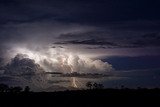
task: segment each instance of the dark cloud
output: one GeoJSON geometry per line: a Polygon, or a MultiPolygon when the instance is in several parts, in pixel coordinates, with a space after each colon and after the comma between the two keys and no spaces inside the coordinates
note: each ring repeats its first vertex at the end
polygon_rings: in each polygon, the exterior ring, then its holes
{"type": "Polygon", "coordinates": [[[153,1],[149,0],[129,0],[131,1],[123,0],[124,1],[118,0],[91,0],[75,0],[77,1],[69,0],[68,1],[64,0],[59,1],[59,0],[29,0],[1,0],[0,5],[0,10],[1,14],[0,18],[1,20],[0,22],[2,23],[10,21],[30,21],[48,19],[55,19],[60,21],[73,22],[85,23],[92,24],[102,24],[107,23],[111,21],[133,20],[141,20],[150,19],[154,20],[160,18],[159,11],[160,7],[159,6],[160,2],[156,0],[153,1]]]}
{"type": "Polygon", "coordinates": [[[116,46],[118,45],[112,42],[105,41],[100,39],[98,40],[92,39],[88,39],[90,40],[85,40],[81,41],[77,40],[70,41],[58,42],[53,43],[56,44],[76,44],[89,45],[105,45],[116,46]]]}
{"type": "Polygon", "coordinates": [[[154,37],[158,39],[146,39],[149,37],[141,37],[141,36],[155,32],[159,32],[160,26],[159,3],[158,1],[140,0],[133,0],[129,1],[125,0],[124,1],[116,0],[79,0],[75,1],[71,0],[65,1],[67,0],[33,0],[0,0],[0,10],[1,14],[0,19],[0,57],[8,56],[12,56],[8,53],[12,53],[12,48],[23,47],[31,49],[29,50],[39,51],[44,50],[46,45],[52,45],[52,43],[56,43],[57,45],[51,48],[61,48],[68,44],[75,46],[81,45],[86,50],[86,47],[82,45],[90,45],[87,49],[95,49],[130,48],[150,47],[151,46],[155,47],[159,47],[158,38],[160,37],[154,37]],[[57,46],[60,43],[61,47],[57,46]]]}
{"type": "Polygon", "coordinates": [[[138,47],[160,47],[160,41],[159,43],[160,39],[160,34],[158,33],[148,33],[150,34],[146,34],[142,36],[141,37],[136,39],[133,43],[133,45],[137,46],[138,47]]]}
{"type": "MultiPolygon", "coordinates": [[[[82,39],[80,40],[71,40],[59,42],[55,42],[54,44],[66,44],[83,45],[92,45],[95,47],[87,47],[87,49],[95,49],[102,48],[100,49],[115,48],[132,48],[149,47],[160,47],[160,42],[159,44],[160,38],[160,37],[159,33],[155,32],[157,33],[149,33],[142,35],[137,36],[139,35],[136,36],[138,37],[126,37],[129,35],[122,37],[121,36],[121,40],[116,40],[119,38],[117,37],[113,37],[115,36],[108,38],[104,38],[104,35],[101,39],[95,36],[96,34],[94,36],[94,32],[91,38],[95,38],[97,39],[92,39],[82,40],[84,39],[81,35],[79,39],[82,39]]],[[[67,37],[65,38],[64,36],[64,39],[71,39],[70,37],[75,38],[76,38],[77,35],[75,35],[75,37],[72,36],[74,35],[67,35],[67,37]]],[[[100,31],[99,34],[100,35],[101,35],[100,31]]],[[[62,36],[61,34],[60,39],[62,36]]],[[[88,38],[87,36],[86,38],[88,38]]]]}
{"type": "Polygon", "coordinates": [[[63,34],[59,35],[57,39],[60,41],[58,42],[54,42],[57,44],[65,44],[84,45],[103,45],[103,47],[98,46],[96,47],[94,46],[90,47],[86,47],[89,49],[102,48],[100,49],[115,48],[134,48],[153,47],[159,47],[159,35],[158,37],[160,27],[159,25],[159,21],[155,20],[156,21],[142,20],[139,20],[135,21],[128,21],[110,22],[109,24],[102,27],[97,27],[99,28],[92,30],[94,31],[79,32],[75,32],[63,34]],[[147,34],[149,36],[146,38],[147,34]],[[158,35],[155,37],[153,36],[158,35]]]}
{"type": "Polygon", "coordinates": [[[160,48],[160,16],[159,12],[160,8],[160,1],[156,0],[84,0],[12,0],[0,0],[0,74],[5,70],[5,73],[14,75],[15,76],[7,75],[3,75],[10,77],[0,79],[4,82],[14,83],[16,81],[15,85],[22,84],[32,86],[38,90],[44,89],[52,90],[61,88],[65,88],[51,84],[49,85],[45,75],[33,75],[44,70],[48,72],[60,71],[61,72],[93,72],[97,73],[98,72],[103,73],[108,71],[112,71],[114,66],[121,68],[134,68],[133,65],[143,68],[150,67],[157,67],[160,62],[154,60],[159,58],[160,48]],[[146,55],[151,55],[150,60],[145,60],[141,62],[139,57],[133,62],[134,59],[131,58],[131,62],[129,61],[130,57],[123,60],[116,58],[114,60],[110,60],[111,64],[105,61],[109,59],[102,61],[98,59],[108,56],[144,56],[146,55]],[[32,77],[28,80],[23,76],[16,76],[15,75],[31,74],[32,77]],[[17,53],[28,54],[29,58],[23,55],[17,55],[17,53]],[[148,61],[148,64],[143,64],[148,61]],[[6,62],[9,65],[5,66],[6,62]],[[156,57],[151,57],[156,55],[156,57]]]}
{"type": "Polygon", "coordinates": [[[86,47],[86,49],[106,49],[110,47],[101,46],[97,46],[95,47],[86,47]]]}
{"type": "Polygon", "coordinates": [[[6,74],[13,75],[33,75],[39,73],[39,74],[44,72],[44,71],[40,66],[39,64],[36,64],[34,60],[27,58],[27,55],[19,54],[17,55],[12,59],[10,63],[9,63],[4,67],[5,71],[4,73],[6,74]]]}
{"type": "Polygon", "coordinates": [[[62,46],[53,46],[50,48],[65,48],[62,46]]]}
{"type": "Polygon", "coordinates": [[[146,34],[142,36],[143,38],[154,39],[158,39],[159,41],[160,37],[160,33],[156,32],[152,33],[146,34]]]}

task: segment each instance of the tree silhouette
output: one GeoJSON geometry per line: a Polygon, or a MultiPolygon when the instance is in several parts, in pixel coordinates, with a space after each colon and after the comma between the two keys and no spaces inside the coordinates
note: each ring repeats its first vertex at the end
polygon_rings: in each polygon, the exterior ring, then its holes
{"type": "Polygon", "coordinates": [[[98,89],[103,89],[104,87],[104,85],[102,84],[98,84],[98,89]]]}
{"type": "Polygon", "coordinates": [[[90,90],[92,87],[92,82],[87,82],[86,84],[86,88],[87,86],[90,90]]]}
{"type": "Polygon", "coordinates": [[[104,87],[104,85],[99,83],[95,83],[97,82],[93,83],[93,88],[96,89],[103,89],[104,87]]]}
{"type": "Polygon", "coordinates": [[[104,85],[99,83],[93,82],[95,83],[89,82],[86,83],[86,87],[90,88],[88,89],[93,89],[91,88],[96,89],[103,89],[104,87],[104,85]]]}
{"type": "Polygon", "coordinates": [[[8,85],[2,84],[0,84],[0,92],[7,92],[9,88],[8,85]]]}
{"type": "Polygon", "coordinates": [[[22,90],[22,88],[18,86],[16,87],[11,87],[9,88],[9,92],[18,93],[20,93],[22,90]]]}
{"type": "MultiPolygon", "coordinates": [[[[22,92],[23,88],[19,86],[13,87],[9,87],[8,85],[4,84],[0,84],[0,92],[5,92],[18,93],[22,92]]],[[[27,86],[24,88],[24,92],[30,92],[30,88],[31,87],[27,86]]]]}
{"type": "Polygon", "coordinates": [[[96,89],[97,89],[99,84],[95,83],[93,83],[93,88],[96,89]]]}
{"type": "Polygon", "coordinates": [[[121,89],[124,89],[125,88],[124,85],[121,85],[121,89]]]}
{"type": "Polygon", "coordinates": [[[24,92],[30,92],[30,87],[28,86],[26,86],[24,90],[24,92]]]}

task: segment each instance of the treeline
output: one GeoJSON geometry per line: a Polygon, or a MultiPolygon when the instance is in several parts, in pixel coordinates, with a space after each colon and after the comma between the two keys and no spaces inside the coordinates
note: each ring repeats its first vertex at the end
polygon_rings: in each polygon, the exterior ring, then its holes
{"type": "Polygon", "coordinates": [[[87,88],[92,89],[104,89],[104,85],[100,83],[92,82],[87,82],[86,85],[87,88]]]}
{"type": "Polygon", "coordinates": [[[0,92],[11,92],[15,93],[26,92],[30,92],[30,88],[31,87],[27,86],[23,89],[23,88],[19,86],[13,87],[9,87],[8,85],[4,84],[0,84],[0,92]]]}

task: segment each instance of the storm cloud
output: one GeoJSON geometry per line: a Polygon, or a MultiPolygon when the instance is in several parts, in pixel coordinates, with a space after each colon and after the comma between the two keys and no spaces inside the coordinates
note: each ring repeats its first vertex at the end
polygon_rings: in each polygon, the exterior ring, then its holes
{"type": "Polygon", "coordinates": [[[12,59],[10,63],[9,63],[5,66],[4,67],[5,72],[4,72],[5,74],[14,75],[33,75],[37,74],[44,73],[43,67],[42,69],[39,64],[36,64],[34,60],[27,58],[28,57],[27,55],[19,54],[15,56],[16,57],[12,59]]]}
{"type": "MultiPolygon", "coordinates": [[[[60,78],[61,84],[55,77],[49,76],[44,72],[55,72],[70,73],[74,72],[83,73],[117,73],[111,71],[131,69],[137,72],[127,72],[123,73],[117,72],[121,76],[125,76],[129,75],[133,76],[139,73],[134,69],[141,68],[159,68],[159,63],[160,49],[160,16],[159,12],[160,8],[160,2],[156,0],[91,0],[19,0],[0,0],[0,78],[0,82],[11,85],[29,86],[34,90],[38,91],[51,90],[49,91],[67,89],[70,87],[74,87],[70,84],[75,84],[76,78],[71,78],[70,82],[63,83],[67,78],[60,78]]],[[[157,76],[158,72],[152,76],[153,72],[151,73],[152,70],[148,70],[141,75],[145,74],[150,75],[150,79],[144,80],[147,85],[149,81],[152,85],[157,86],[152,82],[158,81],[159,78],[153,80],[153,76],[157,76]]],[[[136,86],[142,81],[143,82],[142,76],[138,76],[139,80],[137,82],[137,78],[134,78],[136,86]]],[[[111,83],[112,85],[119,83],[120,79],[111,83]]],[[[107,86],[109,86],[109,81],[107,76],[107,86]]],[[[125,82],[122,80],[123,81],[120,85],[125,82]]],[[[129,85],[131,84],[132,80],[129,85]]]]}
{"type": "MultiPolygon", "coordinates": [[[[7,63],[19,53],[28,54],[33,60],[33,55],[31,54],[53,57],[50,53],[46,53],[52,48],[52,50],[63,56],[65,52],[59,50],[67,50],[67,56],[70,53],[74,54],[75,58],[81,62],[86,62],[79,56],[84,56],[90,59],[91,68],[96,68],[96,64],[101,65],[105,68],[107,62],[101,62],[100,58],[108,56],[134,56],[153,55],[157,55],[160,50],[159,38],[160,20],[159,22],[160,15],[156,13],[158,13],[160,8],[158,7],[159,2],[153,1],[155,2],[145,1],[131,0],[130,2],[126,1],[122,2],[118,0],[116,2],[103,0],[98,1],[98,0],[91,1],[89,0],[82,1],[80,0],[76,1],[71,0],[67,1],[34,0],[0,0],[0,10],[1,14],[0,19],[0,51],[1,63],[7,63]]],[[[42,60],[43,64],[52,68],[53,65],[47,60],[42,60]]],[[[75,69],[79,69],[83,63],[79,63],[80,65],[75,69]]],[[[68,70],[70,69],[67,65],[66,68],[68,70]]],[[[56,55],[52,52],[55,58],[56,55]]]]}

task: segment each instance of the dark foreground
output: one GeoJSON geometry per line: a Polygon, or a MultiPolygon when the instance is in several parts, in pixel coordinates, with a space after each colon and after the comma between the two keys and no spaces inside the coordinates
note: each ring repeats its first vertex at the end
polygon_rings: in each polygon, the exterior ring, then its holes
{"type": "Polygon", "coordinates": [[[28,106],[28,107],[32,106],[36,106],[36,107],[40,105],[41,106],[48,107],[53,106],[51,107],[59,106],[64,106],[62,107],[70,106],[68,107],[72,106],[76,107],[79,106],[83,107],[85,106],[90,107],[94,106],[101,107],[113,106],[115,105],[120,106],[124,105],[125,106],[132,106],[136,107],[137,106],[144,105],[157,106],[157,104],[160,105],[160,89],[137,89],[139,90],[123,89],[120,90],[116,89],[103,89],[99,90],[83,90],[73,91],[55,92],[51,93],[47,92],[33,93],[35,92],[29,92],[23,93],[25,92],[17,93],[0,93],[0,105],[4,105],[8,107],[11,106],[13,107],[18,105],[22,107],[24,106],[28,106]]]}

